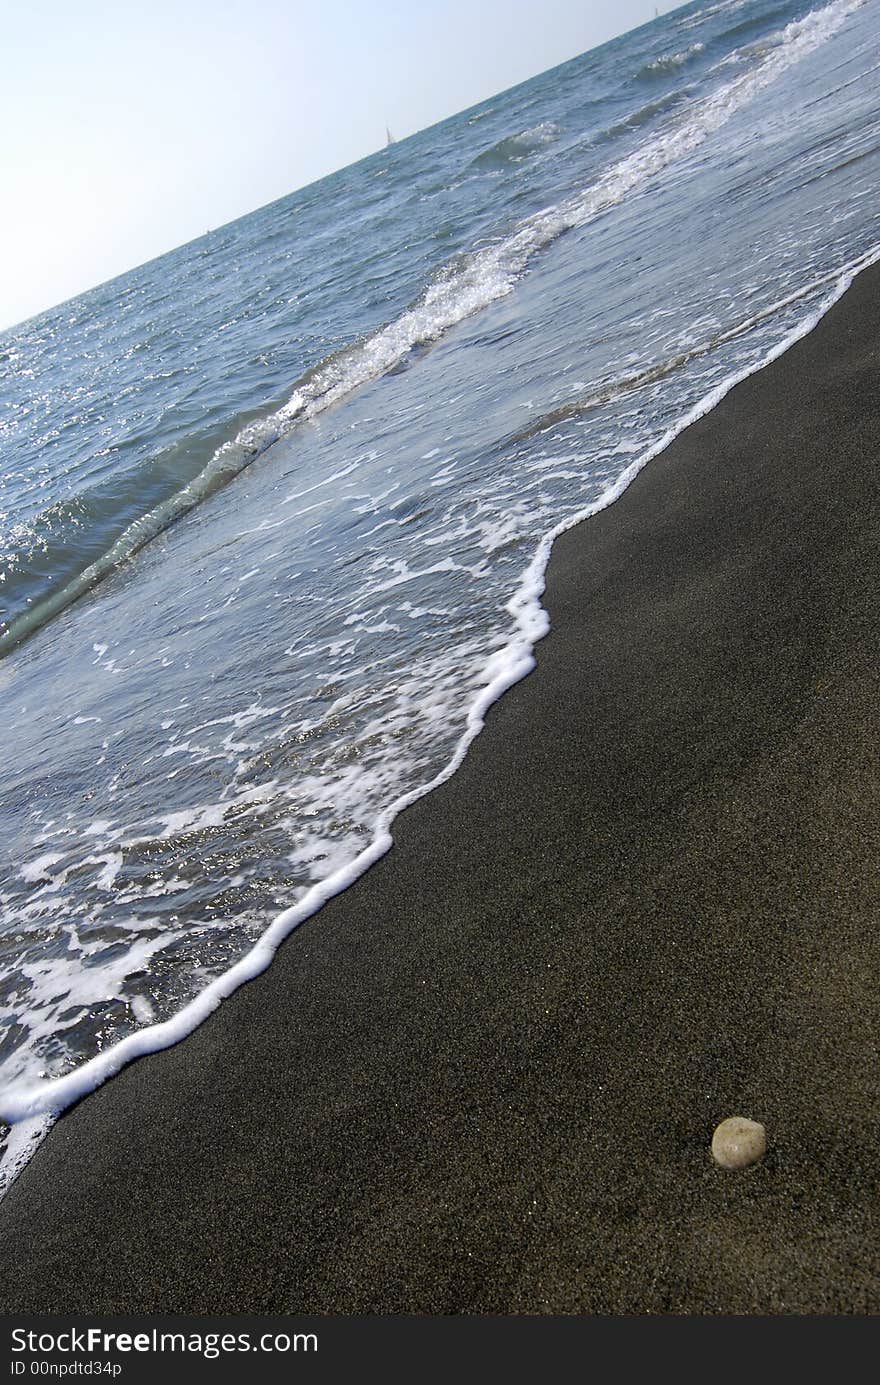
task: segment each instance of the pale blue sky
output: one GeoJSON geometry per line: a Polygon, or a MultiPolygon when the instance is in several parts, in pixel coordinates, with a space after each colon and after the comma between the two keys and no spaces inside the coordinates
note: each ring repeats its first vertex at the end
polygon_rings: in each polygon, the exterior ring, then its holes
{"type": "MultiPolygon", "coordinates": [[[[402,138],[654,17],[652,0],[268,0],[0,0],[0,191],[0,327],[19,321],[368,154],[383,143],[386,122],[402,138]]],[[[675,7],[671,0],[658,0],[661,14],[675,7]]]]}

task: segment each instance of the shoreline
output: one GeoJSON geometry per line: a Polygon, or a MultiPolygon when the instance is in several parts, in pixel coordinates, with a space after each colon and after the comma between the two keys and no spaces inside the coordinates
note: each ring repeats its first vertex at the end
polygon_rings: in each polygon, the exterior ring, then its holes
{"type": "Polygon", "coordinates": [[[14,1312],[867,1312],[879,1305],[869,1241],[877,1090],[868,959],[876,907],[873,718],[880,677],[869,659],[880,606],[871,586],[880,513],[877,482],[858,468],[876,452],[880,425],[873,411],[880,270],[869,267],[812,331],[678,436],[612,506],[556,539],[546,579],[551,632],[537,647],[537,670],[498,701],[458,773],[396,819],[394,850],[287,940],[267,973],[234,995],[181,1045],[134,1064],[63,1117],[0,1204],[0,1299],[14,1312]],[[713,1124],[736,1111],[765,1121],[771,1148],[763,1164],[745,1175],[722,1175],[707,1158],[713,1124]],[[93,1249],[106,1238],[118,1242],[118,1261],[96,1266],[93,1249]]]}
{"type": "MultiPolygon", "coordinates": [[[[182,1042],[225,1000],[241,986],[263,974],[290,933],[320,911],[328,900],[345,891],[394,846],[392,827],[399,814],[447,781],[460,767],[494,704],[536,667],[535,647],[549,632],[549,616],[541,603],[548,564],[557,539],[618,501],[644,469],[684,431],[715,408],[736,385],[767,366],[812,331],[863,270],[880,260],[880,250],[876,247],[818,282],[834,282],[835,290],[756,365],[723,380],[689,410],[660,440],[652,445],[593,502],[543,535],[506,609],[515,615],[519,631],[486,667],[502,665],[467,710],[464,730],[449,761],[432,780],[407,791],[379,814],[369,845],[352,861],[312,887],[298,903],[281,909],[252,948],[168,1019],[142,1027],[61,1077],[0,1095],[0,1120],[23,1131],[18,1146],[45,1138],[46,1129],[70,1107],[92,1093],[131,1062],[182,1042]]],[[[0,1152],[0,1200],[28,1159],[17,1156],[5,1170],[6,1151],[0,1152]]]]}

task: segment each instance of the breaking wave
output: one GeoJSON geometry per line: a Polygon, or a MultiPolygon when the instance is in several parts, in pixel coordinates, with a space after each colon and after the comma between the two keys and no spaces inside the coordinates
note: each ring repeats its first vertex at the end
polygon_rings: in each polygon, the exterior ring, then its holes
{"type": "Polygon", "coordinates": [[[659,57],[644,65],[636,75],[638,79],[651,79],[665,76],[679,69],[697,57],[705,51],[705,44],[701,42],[696,42],[683,51],[659,57]]]}
{"type": "MultiPolygon", "coordinates": [[[[111,542],[48,594],[36,597],[30,592],[45,566],[46,549],[35,530],[52,531],[51,517],[40,517],[29,542],[7,557],[9,575],[4,592],[14,606],[17,591],[26,595],[0,632],[0,658],[124,563],[167,527],[227,483],[303,420],[310,420],[357,389],[399,367],[414,350],[435,341],[463,321],[511,292],[535,256],[566,232],[584,226],[692,152],[786,70],[831,37],[863,0],[834,0],[773,34],[771,45],[755,65],[689,105],[677,120],[604,170],[595,180],[568,198],[526,218],[508,234],[455,258],[437,271],[423,291],[398,317],[321,361],[295,382],[286,401],[251,419],[218,446],[186,481],[116,531],[111,542]]],[[[548,121],[492,146],[496,152],[505,145],[528,152],[555,138],[556,128],[548,121]]],[[[63,543],[66,537],[57,532],[53,543],[63,543]]]]}

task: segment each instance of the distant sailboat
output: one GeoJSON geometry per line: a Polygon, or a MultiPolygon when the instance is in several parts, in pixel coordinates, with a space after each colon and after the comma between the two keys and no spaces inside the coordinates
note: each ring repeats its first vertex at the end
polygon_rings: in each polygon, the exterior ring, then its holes
{"type": "Polygon", "coordinates": [[[389,128],[386,124],[386,147],[393,145],[396,141],[389,128]]]}

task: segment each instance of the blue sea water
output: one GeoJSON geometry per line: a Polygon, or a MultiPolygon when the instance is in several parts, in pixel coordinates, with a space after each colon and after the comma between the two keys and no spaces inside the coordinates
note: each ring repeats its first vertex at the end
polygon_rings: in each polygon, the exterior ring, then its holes
{"type": "Polygon", "coordinates": [[[0,1187],[57,1110],[134,1054],[177,1039],[233,986],[266,964],[280,937],[386,848],[395,808],[456,766],[489,701],[530,667],[549,535],[616,495],[656,449],[731,385],[816,322],[858,268],[880,254],[880,11],[877,0],[723,0],[680,9],[0,335],[0,683],[5,751],[0,768],[0,1118],[20,1124],[0,1168],[0,1187]]]}

